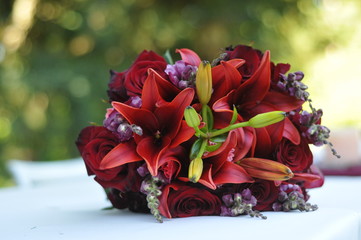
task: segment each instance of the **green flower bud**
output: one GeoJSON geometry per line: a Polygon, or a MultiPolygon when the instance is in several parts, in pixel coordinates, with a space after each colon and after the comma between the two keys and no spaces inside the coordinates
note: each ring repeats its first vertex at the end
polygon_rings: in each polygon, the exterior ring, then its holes
{"type": "Polygon", "coordinates": [[[285,116],[285,113],[282,111],[274,111],[270,112],[259,114],[252,118],[248,121],[249,125],[250,126],[254,128],[261,128],[281,121],[284,120],[285,116]]]}
{"type": "Polygon", "coordinates": [[[211,97],[212,91],[212,81],[211,66],[209,62],[205,61],[204,61],[200,63],[196,76],[196,90],[198,98],[201,104],[206,105],[207,105],[211,97]]]}
{"type": "Polygon", "coordinates": [[[189,178],[191,182],[195,183],[198,182],[202,174],[203,170],[203,161],[200,157],[196,157],[198,158],[193,159],[190,164],[189,167],[188,178],[189,178]]]}
{"type": "Polygon", "coordinates": [[[187,106],[184,111],[184,117],[186,122],[188,126],[195,128],[197,128],[200,124],[200,119],[198,115],[198,114],[193,107],[189,106],[187,106]]]}

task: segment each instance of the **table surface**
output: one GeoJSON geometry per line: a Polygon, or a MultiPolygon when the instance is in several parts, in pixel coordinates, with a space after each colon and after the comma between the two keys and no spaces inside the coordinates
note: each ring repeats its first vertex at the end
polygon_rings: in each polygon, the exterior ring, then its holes
{"type": "Polygon", "coordinates": [[[361,185],[361,177],[327,177],[324,187],[310,191],[311,197],[310,202],[319,206],[318,210],[314,212],[265,212],[267,220],[252,218],[248,216],[230,217],[195,217],[175,219],[165,219],[163,224],[157,223],[151,215],[133,213],[126,210],[101,210],[110,206],[101,187],[90,178],[83,177],[71,182],[54,183],[29,189],[9,188],[0,189],[0,239],[104,239],[108,238],[115,239],[197,239],[250,239],[318,239],[361,239],[361,211],[360,198],[361,194],[358,190],[361,185]]]}

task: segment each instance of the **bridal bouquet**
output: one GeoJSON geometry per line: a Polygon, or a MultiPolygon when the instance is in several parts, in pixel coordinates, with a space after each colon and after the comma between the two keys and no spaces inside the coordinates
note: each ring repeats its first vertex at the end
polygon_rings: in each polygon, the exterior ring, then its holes
{"type": "Polygon", "coordinates": [[[104,189],[114,208],[130,210],[136,212],[151,212],[160,223],[163,217],[169,218],[207,215],[236,216],[245,214],[255,217],[266,218],[260,211],[313,211],[318,207],[307,202],[309,198],[306,189],[323,186],[323,174],[314,166],[309,144],[319,145],[328,144],[337,156],[328,139],[330,130],[321,124],[322,110],[317,110],[312,106],[307,87],[302,81],[304,75],[301,71],[289,72],[290,64],[274,64],[270,59],[270,51],[261,52],[248,46],[227,47],[213,62],[202,61],[196,53],[188,49],[177,49],[181,60],[174,62],[168,53],[163,57],[151,51],[143,51],[129,68],[122,72],[111,71],[107,92],[111,106],[107,109],[102,126],[88,126],[82,130],[76,143],[85,163],[89,175],[95,175],[95,179],[104,189]]]}

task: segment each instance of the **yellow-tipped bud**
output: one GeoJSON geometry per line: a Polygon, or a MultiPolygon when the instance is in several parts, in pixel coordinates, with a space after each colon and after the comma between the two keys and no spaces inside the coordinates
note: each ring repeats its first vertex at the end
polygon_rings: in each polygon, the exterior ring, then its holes
{"type": "Polygon", "coordinates": [[[197,95],[201,104],[206,105],[209,101],[211,97],[212,91],[212,81],[211,66],[209,62],[205,61],[204,61],[200,63],[196,76],[196,89],[197,95]]]}
{"type": "Polygon", "coordinates": [[[198,115],[198,114],[193,107],[189,106],[187,106],[184,111],[184,117],[186,122],[188,126],[195,128],[197,128],[200,124],[200,119],[198,115]]]}
{"type": "Polygon", "coordinates": [[[292,171],[286,166],[285,165],[278,162],[266,159],[256,158],[244,158],[237,163],[244,168],[249,175],[255,178],[258,178],[266,180],[277,181],[275,180],[282,181],[287,180],[293,177],[294,175],[292,171]]]}
{"type": "Polygon", "coordinates": [[[202,174],[203,170],[203,160],[199,157],[197,157],[190,162],[188,176],[189,180],[194,183],[198,182],[202,174]]]}
{"type": "Polygon", "coordinates": [[[248,121],[249,125],[250,126],[254,128],[261,128],[281,121],[284,120],[285,116],[285,112],[281,111],[274,111],[270,112],[259,114],[255,116],[248,121]]]}

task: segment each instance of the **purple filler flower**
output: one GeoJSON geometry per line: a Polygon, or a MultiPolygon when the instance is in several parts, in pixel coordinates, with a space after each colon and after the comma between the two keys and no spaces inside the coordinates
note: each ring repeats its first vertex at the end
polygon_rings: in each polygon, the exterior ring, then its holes
{"type": "Polygon", "coordinates": [[[301,134],[304,136],[308,139],[316,146],[321,146],[329,141],[325,140],[328,139],[330,135],[330,130],[326,127],[321,125],[317,125],[315,124],[308,128],[308,129],[305,133],[301,134]]]}
{"type": "Polygon", "coordinates": [[[256,206],[257,204],[257,200],[252,194],[251,190],[247,188],[242,191],[243,203],[247,204],[251,204],[252,206],[256,206]]]}
{"type": "Polygon", "coordinates": [[[169,77],[170,81],[176,86],[181,89],[186,89],[184,88],[190,87],[194,88],[195,84],[195,78],[197,70],[197,66],[190,65],[181,60],[179,61],[175,61],[177,62],[173,65],[168,64],[165,70],[165,72],[169,77]]]}
{"type": "Polygon", "coordinates": [[[126,141],[130,139],[133,135],[133,133],[132,126],[125,120],[121,114],[120,114],[115,110],[111,108],[107,110],[106,118],[103,122],[104,127],[105,127],[110,131],[114,133],[119,139],[121,141],[126,141]]]}
{"type": "Polygon", "coordinates": [[[226,207],[232,207],[234,202],[232,194],[225,194],[227,195],[223,195],[222,200],[224,203],[226,207]]]}
{"type": "Polygon", "coordinates": [[[314,123],[318,122],[321,118],[323,114],[323,111],[321,109],[317,109],[319,110],[316,110],[312,113],[307,112],[309,111],[302,111],[300,118],[300,124],[304,126],[309,126],[313,124],[314,123]]]}
{"type": "Polygon", "coordinates": [[[280,74],[280,78],[278,83],[277,84],[278,88],[282,90],[283,91],[288,92],[290,95],[295,97],[304,101],[308,99],[309,95],[310,94],[306,91],[308,87],[303,83],[301,82],[304,76],[303,72],[297,71],[299,72],[289,73],[287,76],[283,74],[280,74]]]}

